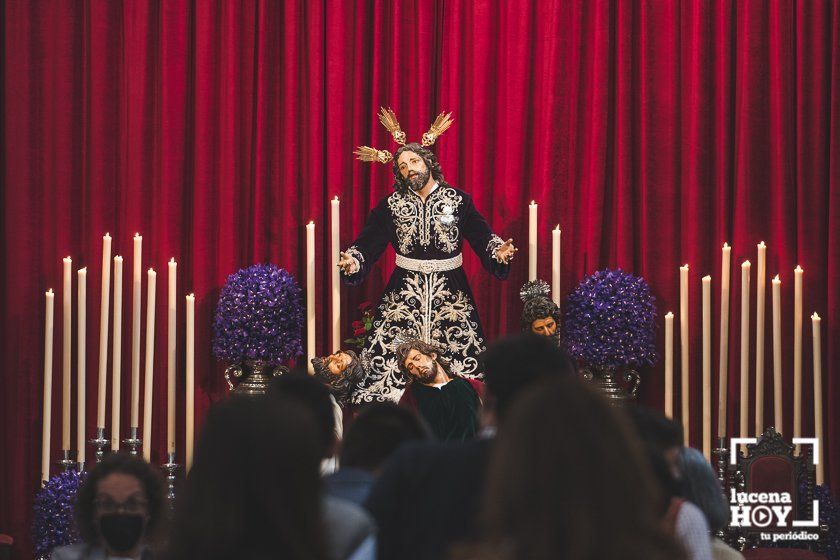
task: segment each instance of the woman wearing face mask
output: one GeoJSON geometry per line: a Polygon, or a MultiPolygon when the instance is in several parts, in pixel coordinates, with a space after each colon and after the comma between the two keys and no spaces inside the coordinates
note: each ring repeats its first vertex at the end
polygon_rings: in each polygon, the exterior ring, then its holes
{"type": "Polygon", "coordinates": [[[116,453],[107,456],[90,471],[77,496],[76,521],[83,543],[54,549],[51,558],[55,560],[100,560],[122,558],[138,560],[148,560],[152,558],[156,532],[166,511],[163,481],[157,471],[142,459],[125,454],[116,453]]]}

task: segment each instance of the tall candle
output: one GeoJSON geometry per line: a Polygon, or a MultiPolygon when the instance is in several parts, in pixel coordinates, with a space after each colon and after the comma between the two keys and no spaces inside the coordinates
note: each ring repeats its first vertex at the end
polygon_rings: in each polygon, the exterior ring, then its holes
{"type": "Polygon", "coordinates": [[[311,361],[315,356],[315,225],[311,220],[306,226],[306,298],[307,320],[307,367],[310,374],[315,374],[311,361]]]}
{"type": "Polygon", "coordinates": [[[72,260],[69,256],[63,259],[63,291],[62,298],[63,302],[62,317],[62,396],[62,450],[70,450],[71,446],[71,383],[72,333],[72,260]]]}
{"type": "Polygon", "coordinates": [[[140,362],[141,326],[141,302],[142,250],[142,238],[137,232],[133,239],[134,256],[133,260],[132,323],[132,358],[131,381],[131,408],[130,427],[139,427],[140,362]]]}
{"type": "Polygon", "coordinates": [[[86,340],[86,287],[87,269],[83,268],[78,271],[78,288],[77,335],[77,461],[83,468],[86,460],[86,340]]]}
{"type": "Polygon", "coordinates": [[[337,195],[331,202],[331,246],[330,250],[331,258],[330,276],[331,280],[331,351],[336,352],[341,349],[340,320],[340,270],[338,267],[338,263],[340,248],[340,240],[339,236],[340,230],[340,203],[337,195]]]}
{"type": "Polygon", "coordinates": [[[781,287],[781,282],[777,274],[772,281],[773,321],[773,346],[774,368],[774,422],[776,431],[782,434],[783,430],[782,382],[782,347],[781,324],[781,303],[780,299],[781,287]]]}
{"type": "MultiPolygon", "coordinates": [[[[798,265],[794,271],[794,385],[793,404],[794,408],[793,417],[793,438],[801,438],[802,418],[802,340],[803,318],[803,269],[798,265]]],[[[796,447],[798,452],[799,446],[796,447]]]]}
{"type": "Polygon", "coordinates": [[[561,231],[558,224],[552,232],[552,299],[556,306],[560,307],[561,269],[561,231]]]}
{"type": "Polygon", "coordinates": [[[54,294],[52,288],[46,292],[45,323],[44,360],[43,402],[42,447],[41,480],[45,483],[49,478],[51,422],[52,375],[54,316],[54,294]]]}
{"type": "Polygon", "coordinates": [[[707,460],[711,459],[711,334],[711,276],[702,277],[702,320],[703,336],[702,378],[703,390],[702,394],[703,418],[703,453],[707,460]]]}
{"type": "Polygon", "coordinates": [[[529,281],[533,281],[537,279],[537,253],[538,249],[537,242],[537,210],[538,206],[533,200],[529,206],[529,256],[528,279],[529,281]]]}
{"type": "Polygon", "coordinates": [[[186,397],[185,402],[186,406],[185,415],[186,438],[185,453],[185,462],[186,470],[189,471],[192,465],[194,445],[194,388],[195,370],[194,366],[195,350],[195,297],[193,293],[186,297],[186,397]]]}
{"type": "Polygon", "coordinates": [[[176,349],[176,306],[177,264],[172,257],[168,264],[168,300],[167,333],[168,342],[167,347],[167,452],[171,454],[175,453],[175,432],[176,410],[175,406],[176,390],[176,379],[175,375],[177,362],[176,349]]]}
{"type": "Polygon", "coordinates": [[[688,316],[689,312],[689,285],[688,281],[689,265],[680,266],[680,298],[681,374],[681,412],[684,435],[684,445],[688,446],[690,441],[689,410],[689,320],[688,316]]]}
{"type": "Polygon", "coordinates": [[[757,245],[757,269],[756,292],[757,301],[756,308],[756,352],[755,375],[756,379],[755,398],[755,433],[757,437],[764,432],[764,357],[765,299],[766,255],[766,247],[763,241],[757,245]]]}
{"type": "Polygon", "coordinates": [[[726,423],[727,413],[728,369],[729,314],[730,288],[731,248],[728,243],[724,243],[722,250],[721,283],[720,324],[719,356],[718,437],[725,438],[727,431],[726,423]]]}
{"type": "Polygon", "coordinates": [[[739,416],[740,424],[740,437],[744,438],[748,436],[749,378],[749,329],[750,309],[749,302],[750,280],[750,273],[751,265],[749,261],[745,261],[741,267],[742,276],[741,299],[740,366],[740,412],[739,416]]]}
{"type": "Polygon", "coordinates": [[[823,418],[821,356],[821,339],[820,326],[821,320],[818,314],[814,313],[811,317],[812,321],[813,339],[814,391],[814,434],[817,441],[817,447],[814,451],[818,459],[816,466],[816,484],[821,485],[824,483],[824,454],[822,451],[826,448],[823,444],[823,418]]]}
{"type": "Polygon", "coordinates": [[[155,318],[156,290],[156,273],[151,267],[148,271],[147,286],[146,344],[145,351],[145,363],[143,411],[143,428],[142,432],[143,448],[143,457],[147,462],[151,462],[151,431],[153,390],[154,366],[155,318]]]}
{"type": "Polygon", "coordinates": [[[673,313],[669,311],[665,316],[665,401],[664,406],[665,414],[669,419],[673,418],[673,379],[674,375],[673,352],[673,340],[674,318],[673,313]]]}
{"type": "Polygon", "coordinates": [[[105,416],[107,381],[107,368],[109,319],[111,248],[111,237],[107,232],[103,239],[102,264],[102,270],[101,274],[102,282],[100,310],[99,364],[98,369],[97,428],[105,428],[105,416]]]}
{"type": "Polygon", "coordinates": [[[111,451],[118,451],[120,446],[121,378],[122,301],[122,276],[123,258],[119,255],[114,257],[114,310],[113,339],[112,343],[113,353],[112,366],[113,370],[112,389],[112,414],[111,451]]]}

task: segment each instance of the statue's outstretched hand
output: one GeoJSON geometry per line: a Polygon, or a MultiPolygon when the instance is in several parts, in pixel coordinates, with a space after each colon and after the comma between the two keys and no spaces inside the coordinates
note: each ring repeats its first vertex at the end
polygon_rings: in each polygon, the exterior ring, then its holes
{"type": "Polygon", "coordinates": [[[498,248],[495,255],[497,260],[498,261],[504,264],[509,264],[518,250],[513,244],[513,238],[507,240],[500,246],[498,248]]]}
{"type": "Polygon", "coordinates": [[[338,262],[338,266],[342,271],[346,275],[352,274],[355,270],[356,266],[356,260],[345,252],[339,252],[340,257],[338,262]]]}

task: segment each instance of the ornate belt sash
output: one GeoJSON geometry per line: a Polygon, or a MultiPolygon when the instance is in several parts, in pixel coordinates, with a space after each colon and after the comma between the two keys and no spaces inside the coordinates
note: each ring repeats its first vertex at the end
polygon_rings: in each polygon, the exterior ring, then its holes
{"type": "Polygon", "coordinates": [[[435,272],[440,272],[453,270],[462,266],[463,258],[461,252],[455,256],[447,259],[431,260],[427,260],[410,258],[400,254],[396,254],[396,265],[404,269],[427,274],[435,272]]]}

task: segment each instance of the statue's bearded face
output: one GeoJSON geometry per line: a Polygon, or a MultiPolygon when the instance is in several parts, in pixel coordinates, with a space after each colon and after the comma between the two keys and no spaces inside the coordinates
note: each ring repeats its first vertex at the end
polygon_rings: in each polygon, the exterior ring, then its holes
{"type": "Polygon", "coordinates": [[[415,349],[411,349],[407,355],[403,365],[408,373],[419,382],[424,383],[430,383],[437,377],[439,366],[436,361],[437,355],[433,353],[429,355],[421,352],[415,349]]]}
{"type": "Polygon", "coordinates": [[[534,320],[531,325],[531,329],[533,333],[543,336],[552,336],[556,334],[557,330],[557,324],[553,317],[549,317],[541,318],[534,320]]]}
{"type": "Polygon", "coordinates": [[[407,150],[401,153],[397,161],[399,172],[402,178],[412,190],[417,191],[421,190],[429,180],[431,172],[421,156],[411,151],[407,150]]]}
{"type": "Polygon", "coordinates": [[[312,359],[312,363],[315,370],[324,374],[328,372],[333,376],[341,376],[352,363],[352,357],[348,354],[344,352],[339,352],[325,357],[317,357],[312,359]]]}

